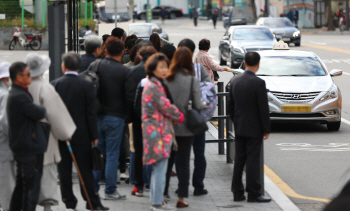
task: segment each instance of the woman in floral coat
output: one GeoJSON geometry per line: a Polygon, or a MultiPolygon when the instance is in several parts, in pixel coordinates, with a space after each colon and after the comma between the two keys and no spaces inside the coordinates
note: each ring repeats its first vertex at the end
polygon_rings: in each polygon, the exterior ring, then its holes
{"type": "Polygon", "coordinates": [[[157,53],[148,59],[145,66],[146,74],[149,79],[144,88],[142,99],[142,116],[143,128],[144,150],[144,155],[143,159],[145,165],[152,165],[153,169],[151,177],[150,198],[152,205],[152,210],[158,211],[167,210],[177,210],[164,203],[163,202],[163,193],[165,186],[166,173],[168,160],[174,143],[173,121],[182,123],[184,119],[184,115],[180,112],[176,106],[171,104],[165,86],[163,86],[163,80],[168,74],[169,61],[165,55],[161,53],[157,53]]]}

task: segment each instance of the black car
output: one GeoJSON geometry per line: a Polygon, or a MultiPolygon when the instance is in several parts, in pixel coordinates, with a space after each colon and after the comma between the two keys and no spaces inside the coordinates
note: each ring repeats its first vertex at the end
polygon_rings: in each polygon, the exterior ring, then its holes
{"type": "Polygon", "coordinates": [[[173,44],[169,42],[169,37],[159,25],[154,23],[130,23],[129,26],[129,35],[134,34],[140,39],[150,40],[149,39],[152,33],[156,33],[160,36],[162,44],[162,45],[169,44],[173,44]]]}
{"type": "Polygon", "coordinates": [[[223,18],[223,22],[224,28],[228,29],[230,26],[241,25],[247,25],[247,20],[245,15],[242,10],[239,9],[241,8],[230,7],[226,7],[225,9],[224,7],[223,18]]]}
{"type": "MultiPolygon", "coordinates": [[[[183,16],[183,12],[182,9],[180,9],[170,6],[155,6],[155,7],[152,8],[152,18],[155,19],[160,18],[160,12],[162,8],[162,7],[166,10],[167,18],[170,19],[174,19],[177,17],[181,17],[183,16]]],[[[146,10],[143,10],[139,12],[138,11],[137,18],[140,20],[145,20],[147,16],[146,10]]]]}
{"type": "Polygon", "coordinates": [[[267,26],[276,37],[278,41],[282,40],[286,43],[294,43],[296,47],[297,46],[300,46],[301,42],[301,36],[300,32],[293,24],[289,19],[285,17],[275,18],[266,17],[262,17],[257,20],[256,25],[261,26],[267,26]]]}

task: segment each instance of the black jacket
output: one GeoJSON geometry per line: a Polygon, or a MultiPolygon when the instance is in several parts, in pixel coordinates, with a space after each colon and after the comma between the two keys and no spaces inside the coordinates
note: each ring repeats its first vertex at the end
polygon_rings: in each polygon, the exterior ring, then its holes
{"type": "Polygon", "coordinates": [[[145,61],[141,61],[141,63],[131,69],[127,77],[126,84],[125,88],[126,88],[127,109],[128,119],[127,117],[128,122],[132,122],[135,117],[134,104],[137,87],[141,80],[146,77],[144,65],[145,65],[145,61]]]}
{"type": "Polygon", "coordinates": [[[58,93],[61,97],[67,108],[77,128],[75,132],[72,137],[71,143],[76,144],[89,145],[93,140],[97,139],[97,120],[95,104],[95,91],[94,87],[92,83],[79,77],[75,75],[67,74],[51,82],[51,83],[55,88],[58,93]]]}
{"type": "Polygon", "coordinates": [[[228,102],[228,111],[234,123],[235,131],[236,135],[248,137],[256,137],[258,138],[263,137],[264,134],[270,133],[270,121],[269,110],[266,86],[265,81],[256,76],[252,71],[248,70],[243,73],[242,75],[232,78],[230,82],[230,86],[228,102]]]}
{"type": "Polygon", "coordinates": [[[98,70],[97,74],[99,75],[99,82],[100,84],[98,96],[102,109],[101,113],[98,115],[107,115],[125,119],[126,107],[125,103],[126,99],[125,82],[126,82],[129,71],[127,67],[126,67],[121,63],[109,57],[107,57],[101,61],[98,70]]]}
{"type": "Polygon", "coordinates": [[[79,70],[79,73],[84,71],[87,70],[91,63],[93,62],[97,59],[95,55],[91,53],[87,53],[81,56],[81,66],[79,70]]]}
{"type": "Polygon", "coordinates": [[[47,148],[47,142],[43,132],[38,124],[38,121],[44,118],[46,114],[46,109],[42,106],[34,104],[31,96],[27,90],[17,85],[13,84],[9,92],[7,104],[6,109],[8,119],[9,129],[9,144],[15,158],[18,157],[35,155],[40,154],[45,152],[47,148]]]}

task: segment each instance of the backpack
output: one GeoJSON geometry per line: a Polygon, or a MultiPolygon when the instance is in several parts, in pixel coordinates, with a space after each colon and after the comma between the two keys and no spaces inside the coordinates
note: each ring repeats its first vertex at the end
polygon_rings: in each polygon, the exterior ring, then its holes
{"type": "Polygon", "coordinates": [[[100,113],[102,108],[99,98],[99,94],[100,80],[98,74],[98,69],[100,64],[102,60],[100,59],[98,59],[89,66],[88,69],[80,73],[79,72],[79,77],[80,77],[92,83],[93,83],[95,89],[96,99],[96,107],[97,113],[100,113]]]}
{"type": "Polygon", "coordinates": [[[201,111],[202,116],[208,121],[211,119],[216,109],[217,103],[217,94],[215,86],[213,83],[204,81],[201,81],[201,68],[199,63],[195,63],[194,66],[195,73],[200,83],[200,87],[201,93],[202,102],[205,102],[208,107],[208,108],[205,109],[201,111]]]}

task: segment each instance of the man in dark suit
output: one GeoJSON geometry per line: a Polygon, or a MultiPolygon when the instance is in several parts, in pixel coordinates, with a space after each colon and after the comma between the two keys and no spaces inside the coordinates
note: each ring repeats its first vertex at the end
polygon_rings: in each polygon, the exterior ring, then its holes
{"type": "MultiPolygon", "coordinates": [[[[95,91],[92,83],[78,77],[78,71],[81,63],[80,58],[76,53],[70,52],[62,56],[62,70],[65,75],[51,82],[64,102],[77,128],[70,142],[89,196],[94,210],[110,210],[101,204],[99,197],[94,193],[94,180],[92,168],[91,144],[98,144],[97,133],[97,121],[95,103],[95,91]]],[[[77,200],[73,193],[72,186],[72,159],[65,142],[59,142],[59,148],[62,159],[58,166],[62,199],[65,204],[67,209],[72,211],[76,208],[77,200]]],[[[82,195],[85,201],[87,201],[83,190],[80,186],[82,195]]],[[[90,209],[87,203],[86,205],[87,210],[90,209]]]]}
{"type": "Polygon", "coordinates": [[[235,133],[235,162],[232,183],[232,191],[234,195],[234,201],[242,201],[246,199],[244,195],[244,189],[242,181],[242,175],[245,164],[246,166],[246,190],[248,193],[248,202],[270,202],[271,199],[263,196],[260,191],[261,187],[259,179],[259,172],[260,154],[263,141],[264,140],[268,139],[270,131],[270,122],[267,92],[264,80],[259,78],[254,74],[258,71],[260,62],[260,55],[255,52],[250,52],[245,55],[245,61],[244,63],[246,70],[242,75],[235,77],[230,81],[230,86],[228,102],[228,108],[230,116],[234,123],[235,133]]]}
{"type": "Polygon", "coordinates": [[[81,58],[81,65],[79,71],[80,72],[82,72],[88,69],[89,65],[97,59],[97,57],[99,57],[101,52],[102,40],[101,38],[95,35],[90,35],[85,39],[84,43],[86,54],[82,55],[81,58]]]}

